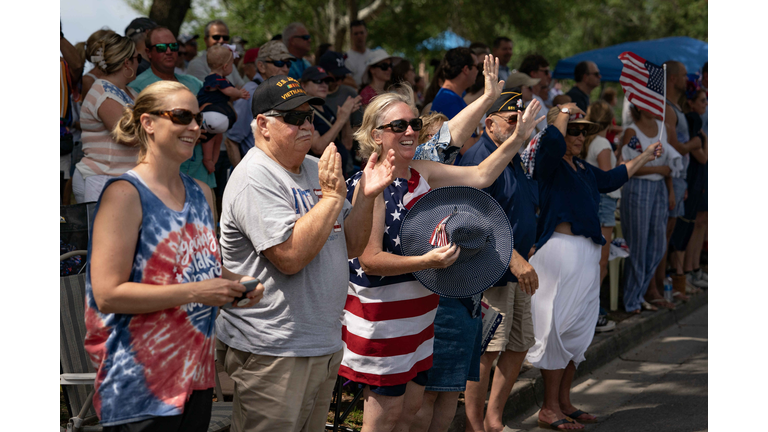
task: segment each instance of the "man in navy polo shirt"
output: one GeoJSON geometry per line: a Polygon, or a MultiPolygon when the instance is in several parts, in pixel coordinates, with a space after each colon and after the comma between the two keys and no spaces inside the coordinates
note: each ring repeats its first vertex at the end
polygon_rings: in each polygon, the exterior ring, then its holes
{"type": "MultiPolygon", "coordinates": [[[[508,270],[495,286],[485,291],[483,300],[503,315],[503,319],[481,359],[479,382],[467,381],[465,400],[467,419],[467,430],[503,430],[502,412],[529,348],[534,345],[534,339],[531,309],[531,296],[538,287],[538,279],[535,271],[526,259],[536,239],[536,210],[538,202],[538,189],[537,182],[529,178],[520,156],[516,153],[513,159],[493,184],[484,190],[493,196],[503,208],[513,228],[514,250],[508,270]],[[483,409],[488,388],[491,365],[500,353],[488,403],[485,421],[483,417],[483,409]]],[[[514,132],[523,105],[520,93],[506,89],[486,114],[485,131],[474,146],[467,150],[459,164],[466,166],[478,165],[492,153],[514,132]]]]}

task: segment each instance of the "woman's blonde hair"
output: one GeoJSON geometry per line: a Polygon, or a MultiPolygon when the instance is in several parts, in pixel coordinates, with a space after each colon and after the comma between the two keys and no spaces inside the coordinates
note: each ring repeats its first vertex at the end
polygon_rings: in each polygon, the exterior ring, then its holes
{"type": "Polygon", "coordinates": [[[223,45],[216,44],[208,48],[207,55],[207,63],[210,69],[217,69],[224,66],[229,62],[234,60],[234,56],[231,50],[227,47],[223,45]]]}
{"type": "MultiPolygon", "coordinates": [[[[614,116],[613,111],[609,103],[604,100],[598,100],[588,107],[585,119],[594,123],[598,124],[601,128],[597,131],[600,132],[608,128],[612,123],[614,116]]],[[[582,159],[585,159],[590,145],[597,135],[593,134],[586,137],[581,154],[582,159]]]]}
{"type": "Polygon", "coordinates": [[[387,92],[373,98],[366,108],[361,126],[354,134],[354,138],[359,144],[359,154],[362,159],[366,159],[376,152],[380,158],[382,149],[374,140],[374,134],[379,134],[383,131],[375,129],[383,124],[383,119],[390,110],[399,103],[406,104],[411,110],[415,116],[418,116],[418,111],[414,104],[414,96],[413,91],[409,85],[394,85],[389,88],[387,92]]]}
{"type": "Polygon", "coordinates": [[[88,59],[95,63],[95,66],[108,76],[121,70],[125,60],[132,58],[136,51],[135,44],[130,38],[121,36],[115,33],[112,33],[99,40],[94,43],[94,55],[88,59]],[[101,56],[101,60],[97,59],[101,56]]]}
{"type": "Polygon", "coordinates": [[[428,136],[429,132],[435,124],[441,126],[444,122],[449,120],[447,116],[441,113],[435,112],[431,112],[421,117],[423,125],[421,130],[419,133],[418,144],[420,145],[428,141],[431,137],[428,136]]]}
{"type": "Polygon", "coordinates": [[[162,80],[147,86],[137,97],[134,104],[126,106],[120,119],[112,132],[112,136],[115,142],[129,146],[139,146],[138,164],[143,162],[147,154],[149,145],[149,136],[141,124],[140,119],[142,114],[168,109],[163,105],[167,97],[180,91],[190,91],[186,86],[178,82],[166,80],[162,80]]]}
{"type": "Polygon", "coordinates": [[[102,29],[98,30],[91,34],[86,41],[85,46],[85,52],[86,60],[92,63],[98,63],[92,61],[90,57],[96,56],[97,47],[95,43],[101,40],[110,35],[115,34],[115,32],[107,28],[102,29]]]}

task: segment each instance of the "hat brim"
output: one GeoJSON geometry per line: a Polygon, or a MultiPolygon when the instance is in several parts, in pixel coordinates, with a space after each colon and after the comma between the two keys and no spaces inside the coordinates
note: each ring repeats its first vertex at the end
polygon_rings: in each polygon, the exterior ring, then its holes
{"type": "Polygon", "coordinates": [[[349,74],[353,74],[351,70],[345,67],[340,67],[342,68],[333,69],[335,70],[326,69],[329,73],[335,76],[344,76],[349,74]]]}
{"type": "Polygon", "coordinates": [[[484,221],[491,234],[487,243],[473,256],[463,256],[463,250],[455,263],[444,269],[426,269],[412,273],[414,277],[431,291],[448,298],[466,298],[482,292],[491,287],[504,275],[511,259],[513,247],[513,236],[509,220],[500,205],[486,192],[466,186],[451,186],[432,190],[420,199],[408,212],[401,226],[400,234],[403,256],[421,256],[434,248],[430,243],[430,238],[434,229],[440,221],[456,209],[475,214],[484,221]]]}
{"type": "Polygon", "coordinates": [[[273,109],[281,111],[288,111],[297,108],[305,103],[309,103],[311,105],[322,105],[325,103],[323,99],[316,97],[312,97],[308,95],[302,95],[288,100],[272,108],[273,109]]]}
{"type": "Polygon", "coordinates": [[[600,131],[600,125],[582,118],[580,119],[572,120],[568,122],[569,125],[573,124],[586,125],[587,135],[593,135],[600,131]]]}

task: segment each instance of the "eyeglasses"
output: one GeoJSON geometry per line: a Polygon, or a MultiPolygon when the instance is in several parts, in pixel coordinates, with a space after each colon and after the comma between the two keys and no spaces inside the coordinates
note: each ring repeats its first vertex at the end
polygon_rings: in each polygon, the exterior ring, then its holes
{"type": "Polygon", "coordinates": [[[305,35],[296,35],[292,37],[296,38],[300,38],[306,41],[309,41],[311,39],[311,35],[307,34],[305,35]]]}
{"type": "Polygon", "coordinates": [[[375,67],[381,69],[382,71],[386,71],[390,69],[392,66],[392,64],[390,63],[382,63],[378,64],[375,64],[370,67],[375,67]]]}
{"type": "Polygon", "coordinates": [[[279,60],[275,61],[271,60],[267,60],[264,62],[270,63],[279,68],[286,67],[290,67],[293,61],[289,60],[279,60]]]}
{"type": "Polygon", "coordinates": [[[285,123],[297,126],[303,125],[305,121],[310,121],[308,122],[313,123],[314,119],[314,110],[304,111],[293,110],[295,111],[277,112],[263,114],[268,117],[283,117],[285,123]]]}
{"type": "Polygon", "coordinates": [[[498,117],[507,123],[507,124],[512,125],[516,124],[518,122],[518,118],[517,115],[510,115],[509,117],[505,117],[501,115],[497,114],[494,114],[498,117]]]}
{"type": "Polygon", "coordinates": [[[332,83],[336,81],[335,79],[331,77],[329,77],[319,80],[311,80],[313,83],[318,85],[323,84],[323,83],[328,84],[332,83]]]}
{"type": "Polygon", "coordinates": [[[153,48],[159,53],[165,53],[169,47],[171,51],[171,52],[175,52],[179,51],[179,44],[176,42],[172,43],[165,43],[157,44],[150,46],[150,49],[153,48]]]}
{"type": "Polygon", "coordinates": [[[591,72],[586,74],[589,75],[593,75],[597,77],[601,77],[601,75],[599,71],[597,72],[591,72]]]}
{"type": "Polygon", "coordinates": [[[567,128],[566,131],[567,135],[576,137],[577,136],[581,135],[585,137],[587,136],[587,129],[579,128],[567,128]]]}
{"type": "Polygon", "coordinates": [[[148,112],[150,114],[169,118],[174,124],[185,125],[189,125],[194,119],[198,125],[201,125],[203,120],[203,113],[201,112],[194,114],[189,110],[178,108],[177,109],[148,112]]]}
{"type": "Polygon", "coordinates": [[[539,69],[539,72],[544,72],[546,76],[549,76],[550,74],[550,69],[548,68],[544,69],[539,69]]]}
{"type": "Polygon", "coordinates": [[[380,130],[387,128],[391,128],[392,132],[399,133],[405,132],[410,125],[413,131],[420,131],[423,126],[423,122],[421,118],[414,118],[409,120],[400,119],[394,120],[388,124],[382,125],[376,128],[380,130]]]}
{"type": "Polygon", "coordinates": [[[224,42],[226,42],[230,40],[230,36],[228,35],[212,35],[210,36],[213,40],[218,42],[222,38],[224,42]]]}

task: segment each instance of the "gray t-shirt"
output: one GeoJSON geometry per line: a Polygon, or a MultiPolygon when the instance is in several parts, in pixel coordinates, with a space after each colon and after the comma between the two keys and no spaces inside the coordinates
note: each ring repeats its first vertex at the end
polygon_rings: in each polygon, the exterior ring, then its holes
{"type": "Polygon", "coordinates": [[[320,252],[305,268],[293,275],[284,275],[262,254],[264,250],[284,242],[291,236],[295,222],[309,211],[320,200],[321,190],[318,178],[318,159],[309,155],[305,158],[299,175],[289,172],[255,146],[246,155],[232,173],[224,193],[221,220],[221,250],[225,267],[234,272],[259,278],[265,286],[264,297],[256,306],[246,309],[223,308],[216,322],[217,338],[229,346],[244,351],[262,355],[289,357],[307,357],[331,354],[342,349],[340,318],[345,304],[349,277],[344,222],[352,207],[346,199],[335,226],[320,252]]]}
{"type": "MultiPolygon", "coordinates": [[[[342,106],[348,97],[355,97],[359,95],[356,90],[346,85],[340,85],[338,89],[333,93],[329,93],[326,97],[325,102],[333,111],[335,116],[337,115],[339,106],[342,106]]],[[[351,125],[355,126],[362,124],[363,114],[363,107],[351,113],[350,117],[351,125]]]]}

